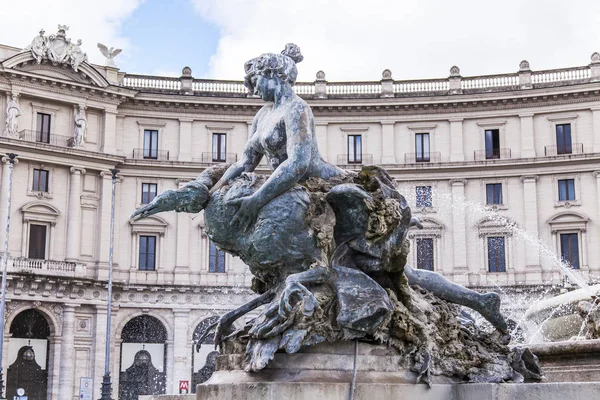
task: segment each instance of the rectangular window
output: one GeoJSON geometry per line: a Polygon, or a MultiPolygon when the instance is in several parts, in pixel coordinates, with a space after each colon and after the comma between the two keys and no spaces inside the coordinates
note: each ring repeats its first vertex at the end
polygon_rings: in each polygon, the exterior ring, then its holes
{"type": "Polygon", "coordinates": [[[500,146],[499,129],[494,129],[492,130],[485,130],[485,149],[486,159],[500,159],[500,146]]]}
{"type": "Polygon", "coordinates": [[[432,271],[434,270],[434,259],[433,238],[416,238],[417,252],[417,268],[432,271]]]}
{"type": "Polygon", "coordinates": [[[505,237],[487,237],[488,257],[488,266],[489,272],[506,272],[505,255],[505,237]]]}
{"type": "Polygon", "coordinates": [[[46,259],[46,225],[29,224],[29,246],[28,257],[32,259],[46,259]]]}
{"type": "Polygon", "coordinates": [[[139,255],[139,270],[144,271],[155,271],[156,253],[156,236],[140,236],[139,255]]]}
{"type": "Polygon", "coordinates": [[[417,133],[415,136],[415,142],[416,162],[430,162],[430,148],[429,133],[417,133]]]}
{"type": "Polygon", "coordinates": [[[212,152],[212,161],[226,162],[226,134],[222,133],[213,133],[212,152]]]}
{"type": "Polygon", "coordinates": [[[217,248],[215,244],[211,240],[209,243],[209,272],[216,273],[225,273],[225,253],[217,248]]]}
{"type": "Polygon", "coordinates": [[[557,124],[556,127],[556,134],[557,154],[572,154],[571,131],[571,124],[557,124]]]}
{"type": "Polygon", "coordinates": [[[559,201],[569,201],[576,200],[574,183],[574,179],[563,179],[558,181],[559,201]]]}
{"type": "Polygon", "coordinates": [[[50,141],[51,114],[37,113],[37,120],[36,141],[38,142],[49,143],[50,141]]]}
{"type": "Polygon", "coordinates": [[[561,250],[561,257],[563,261],[569,264],[571,268],[576,269],[580,269],[579,260],[578,235],[577,233],[571,233],[567,234],[560,234],[561,250]]]}
{"type": "Polygon", "coordinates": [[[157,192],[157,184],[149,183],[142,183],[142,193],[141,204],[147,204],[151,202],[156,196],[157,192]]]}
{"type": "Polygon", "coordinates": [[[416,187],[416,207],[432,207],[432,201],[431,186],[420,186],[416,187]]]}
{"type": "Polygon", "coordinates": [[[362,163],[362,135],[348,135],[348,163],[355,163],[359,164],[362,163]]]}
{"type": "Polygon", "coordinates": [[[33,178],[32,191],[47,192],[49,191],[49,171],[41,169],[33,169],[33,178]]]}
{"type": "Polygon", "coordinates": [[[158,159],[158,130],[144,130],[144,142],[143,157],[151,159],[158,159]]]}
{"type": "Polygon", "coordinates": [[[502,193],[502,183],[497,183],[495,184],[486,184],[486,204],[491,205],[496,205],[503,204],[502,193]]]}

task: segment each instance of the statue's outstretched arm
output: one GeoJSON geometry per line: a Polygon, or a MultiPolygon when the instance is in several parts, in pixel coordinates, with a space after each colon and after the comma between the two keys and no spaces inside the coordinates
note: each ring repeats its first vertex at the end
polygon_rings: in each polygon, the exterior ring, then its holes
{"type": "Polygon", "coordinates": [[[203,209],[208,201],[210,195],[209,190],[223,175],[226,169],[225,165],[217,165],[206,169],[194,180],[187,183],[183,188],[176,190],[168,190],[155,197],[150,203],[138,209],[131,215],[130,219],[135,221],[161,212],[170,211],[197,213],[203,209]]]}

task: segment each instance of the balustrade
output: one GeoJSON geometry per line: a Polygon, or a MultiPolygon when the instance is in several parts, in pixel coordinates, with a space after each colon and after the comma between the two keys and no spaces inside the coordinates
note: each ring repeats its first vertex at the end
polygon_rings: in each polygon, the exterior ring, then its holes
{"type": "MultiPolygon", "coordinates": [[[[532,84],[538,87],[564,85],[588,82],[592,80],[592,72],[589,66],[541,71],[526,71],[531,77],[530,81],[522,82],[519,73],[512,73],[493,75],[467,77],[455,76],[450,78],[415,80],[392,81],[390,92],[384,92],[382,81],[342,82],[335,82],[319,81],[324,91],[320,93],[329,98],[377,98],[392,95],[399,97],[435,95],[449,95],[465,91],[469,93],[481,93],[493,91],[520,90],[527,90],[532,84]],[[452,87],[459,90],[451,90],[450,85],[451,78],[459,86],[452,87]]],[[[200,79],[191,79],[191,92],[183,89],[181,78],[148,76],[142,75],[126,75],[121,82],[123,86],[150,92],[155,91],[161,92],[186,93],[208,96],[235,97],[252,97],[242,81],[235,81],[200,79]]],[[[317,94],[315,82],[298,82],[294,87],[295,92],[301,97],[312,98],[317,94]]]]}
{"type": "Polygon", "coordinates": [[[583,143],[572,143],[574,144],[555,145],[551,145],[545,146],[545,156],[552,156],[574,154],[584,154],[583,147],[583,143]]]}
{"type": "Polygon", "coordinates": [[[71,262],[41,259],[19,258],[9,258],[8,267],[9,271],[15,273],[31,273],[44,275],[61,276],[80,277],[85,276],[86,268],[84,264],[79,264],[71,262]]]}

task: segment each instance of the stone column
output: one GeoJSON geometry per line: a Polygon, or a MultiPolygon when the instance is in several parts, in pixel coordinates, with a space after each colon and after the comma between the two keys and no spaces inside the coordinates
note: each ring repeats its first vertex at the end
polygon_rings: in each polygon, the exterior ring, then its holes
{"type": "Polygon", "coordinates": [[[192,161],[191,152],[191,145],[192,125],[193,119],[189,118],[180,118],[179,121],[180,125],[179,134],[179,148],[178,161],[192,161]]]}
{"type": "Polygon", "coordinates": [[[72,305],[65,305],[63,309],[63,324],[61,346],[60,374],[59,379],[59,399],[71,400],[73,399],[74,371],[74,335],[75,307],[72,305]]]}
{"type": "Polygon", "coordinates": [[[104,153],[115,154],[116,152],[116,121],[117,111],[116,109],[112,110],[105,110],[104,119],[103,145],[102,150],[104,153]]]}
{"type": "Polygon", "coordinates": [[[396,164],[395,145],[395,121],[385,121],[381,122],[382,128],[382,155],[381,164],[396,164]]]}
{"type": "MultiPolygon", "coordinates": [[[[93,380],[94,388],[93,386],[94,399],[99,399],[101,392],[101,385],[105,369],[105,353],[106,339],[107,311],[108,309],[107,305],[104,304],[95,306],[96,311],[95,320],[94,344],[93,353],[94,351],[93,360],[93,380]]],[[[116,394],[114,385],[113,387],[113,395],[116,394]]],[[[111,371],[111,377],[116,371],[111,371]]],[[[102,296],[105,301],[104,296],[102,296]]]]}
{"type": "Polygon", "coordinates": [[[319,121],[315,123],[315,134],[317,141],[319,151],[324,160],[329,161],[327,141],[327,129],[328,123],[319,121]]]}
{"type": "Polygon", "coordinates": [[[175,384],[174,369],[174,350],[173,352],[174,343],[172,338],[169,338],[164,344],[166,348],[165,356],[166,358],[166,382],[165,387],[167,391],[171,387],[175,384]]]}
{"type": "MultiPolygon", "coordinates": [[[[177,213],[176,250],[176,260],[174,272],[174,280],[176,284],[189,284],[190,280],[190,218],[189,214],[182,212],[177,213]]],[[[179,179],[176,181],[179,189],[183,188],[188,181],[179,179]]]]}
{"type": "Polygon", "coordinates": [[[467,268],[466,232],[465,201],[465,186],[468,180],[462,179],[454,179],[450,181],[452,193],[452,198],[453,210],[452,214],[453,228],[453,269],[452,273],[456,281],[464,281],[463,275],[468,271],[469,277],[468,281],[470,285],[475,285],[479,283],[479,277],[478,273],[480,265],[473,265],[467,268]]]}
{"type": "MultiPolygon", "coordinates": [[[[188,336],[188,321],[190,309],[174,310],[174,347],[173,354],[174,358],[173,377],[172,381],[173,383],[171,393],[178,393],[178,386],[179,380],[188,380],[191,385],[191,342],[192,338],[188,336]]],[[[166,393],[169,393],[168,388],[166,393]]]]}
{"type": "Polygon", "coordinates": [[[110,223],[112,195],[112,175],[110,171],[100,171],[100,180],[101,192],[99,212],[99,222],[97,243],[98,249],[98,260],[97,279],[104,280],[108,280],[108,267],[110,243],[110,223]]]}
{"type": "Polygon", "coordinates": [[[526,158],[535,157],[534,127],[533,123],[533,113],[519,115],[521,124],[521,157],[526,158]]]}
{"type": "Polygon", "coordinates": [[[78,167],[70,167],[71,177],[69,191],[69,209],[67,215],[67,236],[66,261],[77,261],[80,253],[81,225],[81,175],[85,174],[86,170],[78,167]]]}
{"type": "MultiPolygon", "coordinates": [[[[524,202],[523,202],[525,221],[525,229],[528,234],[535,238],[539,238],[538,220],[537,191],[536,183],[539,178],[537,175],[528,175],[520,178],[523,183],[524,202]]],[[[532,247],[529,243],[525,243],[526,268],[527,272],[537,273],[541,270],[539,248],[532,247]]],[[[526,277],[520,272],[516,272],[515,277],[517,283],[526,283],[526,277]]],[[[552,269],[550,265],[544,267],[544,274],[550,269],[548,278],[551,278],[552,269]]]]}
{"type": "MultiPolygon", "coordinates": [[[[10,174],[10,163],[8,157],[1,157],[2,165],[2,169],[1,186],[2,190],[0,190],[0,243],[4,244],[6,229],[6,221],[8,214],[8,200],[9,194],[8,190],[10,174]]],[[[15,187],[14,174],[14,169],[17,163],[18,163],[18,159],[15,158],[13,168],[13,192],[15,187]]],[[[0,255],[4,252],[3,247],[0,251],[0,255]]],[[[25,253],[20,256],[27,256],[25,253]]]]}
{"type": "Polygon", "coordinates": [[[450,161],[463,161],[465,160],[463,144],[463,118],[450,118],[449,121],[450,121],[451,149],[450,161]]]}
{"type": "MultiPolygon", "coordinates": [[[[593,131],[593,136],[592,151],[596,153],[600,153],[600,107],[592,107],[593,131]]],[[[585,147],[583,151],[586,151],[585,147]]]]}

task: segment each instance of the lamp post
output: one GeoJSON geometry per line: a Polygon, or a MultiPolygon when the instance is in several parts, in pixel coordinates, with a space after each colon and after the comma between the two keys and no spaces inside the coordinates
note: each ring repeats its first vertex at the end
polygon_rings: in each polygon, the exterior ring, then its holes
{"type": "Polygon", "coordinates": [[[101,390],[101,396],[100,400],[113,400],[111,396],[112,392],[112,386],[110,374],[110,344],[111,322],[112,290],[113,255],[114,235],[115,194],[115,189],[118,170],[116,169],[111,169],[112,177],[111,213],[110,226],[109,260],[108,293],[107,318],[105,356],[105,372],[103,379],[101,390]]]}
{"type": "Polygon", "coordinates": [[[9,163],[8,195],[7,212],[5,236],[4,244],[3,265],[1,289],[0,312],[1,319],[0,322],[0,399],[5,399],[4,392],[3,369],[2,367],[3,363],[4,327],[5,302],[6,300],[6,285],[7,275],[8,253],[9,233],[10,225],[10,216],[13,172],[14,164],[19,161],[16,160],[17,154],[11,153],[7,153],[6,156],[9,163]]]}

